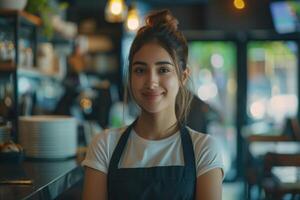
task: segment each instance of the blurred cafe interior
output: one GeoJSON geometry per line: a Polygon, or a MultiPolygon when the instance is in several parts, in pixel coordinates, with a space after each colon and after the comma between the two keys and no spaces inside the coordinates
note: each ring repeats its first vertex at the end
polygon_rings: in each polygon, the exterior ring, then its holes
{"type": "Polygon", "coordinates": [[[190,88],[193,95],[192,108],[187,122],[190,127],[201,132],[215,136],[222,151],[225,170],[223,193],[223,200],[270,199],[300,199],[300,114],[299,109],[300,81],[299,77],[300,55],[300,0],[277,1],[265,0],[73,0],[0,0],[0,199],[79,199],[82,191],[83,169],[80,164],[93,137],[104,129],[127,125],[134,120],[138,112],[133,103],[124,101],[124,76],[128,63],[127,58],[130,45],[138,28],[142,25],[144,16],[153,9],[169,8],[179,21],[179,27],[184,33],[189,45],[189,66],[192,71],[190,88]]]}

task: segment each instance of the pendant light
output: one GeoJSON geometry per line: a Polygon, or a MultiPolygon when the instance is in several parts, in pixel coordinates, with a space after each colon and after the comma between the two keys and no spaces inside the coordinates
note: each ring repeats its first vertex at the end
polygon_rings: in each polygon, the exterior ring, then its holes
{"type": "Polygon", "coordinates": [[[239,10],[241,10],[245,8],[245,1],[243,0],[234,0],[234,2],[233,3],[235,8],[239,10]]]}
{"type": "Polygon", "coordinates": [[[139,14],[136,6],[135,3],[133,3],[130,8],[128,12],[127,18],[126,21],[126,29],[131,32],[135,32],[139,27],[140,23],[139,14]]]}
{"type": "Polygon", "coordinates": [[[108,22],[115,23],[124,21],[126,17],[127,13],[127,7],[124,1],[125,0],[108,0],[108,1],[105,8],[105,18],[108,22]]]}

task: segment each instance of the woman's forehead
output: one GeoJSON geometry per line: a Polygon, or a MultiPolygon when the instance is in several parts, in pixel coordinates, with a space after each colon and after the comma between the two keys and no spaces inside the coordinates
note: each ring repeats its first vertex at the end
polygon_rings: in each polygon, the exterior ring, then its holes
{"type": "Polygon", "coordinates": [[[133,58],[133,62],[136,61],[157,61],[159,60],[164,61],[168,61],[171,63],[173,63],[173,59],[172,58],[168,52],[163,46],[156,42],[150,42],[145,44],[134,54],[133,58]]]}

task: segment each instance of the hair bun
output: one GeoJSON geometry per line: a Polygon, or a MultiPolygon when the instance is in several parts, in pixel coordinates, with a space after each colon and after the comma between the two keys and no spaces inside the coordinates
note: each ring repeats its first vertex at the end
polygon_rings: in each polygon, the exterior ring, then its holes
{"type": "Polygon", "coordinates": [[[178,22],[176,18],[173,16],[169,10],[165,9],[165,10],[156,11],[149,14],[146,19],[146,26],[155,27],[167,27],[173,30],[177,30],[178,26],[178,22]]]}

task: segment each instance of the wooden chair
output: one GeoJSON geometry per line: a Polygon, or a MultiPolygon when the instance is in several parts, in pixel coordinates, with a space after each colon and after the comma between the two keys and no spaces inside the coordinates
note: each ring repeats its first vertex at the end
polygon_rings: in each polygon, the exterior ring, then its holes
{"type": "Polygon", "coordinates": [[[289,135],[251,135],[247,137],[247,141],[248,143],[257,142],[276,142],[289,141],[293,141],[293,137],[292,139],[289,135]]]}
{"type": "MultiPolygon", "coordinates": [[[[297,118],[288,118],[287,121],[288,130],[283,130],[283,133],[279,135],[259,135],[251,134],[247,137],[244,137],[245,141],[245,145],[243,145],[244,148],[243,153],[244,157],[245,175],[246,193],[247,199],[252,199],[251,196],[251,191],[253,186],[262,184],[261,183],[261,181],[264,175],[264,171],[261,166],[263,165],[263,158],[258,158],[251,154],[250,150],[250,146],[252,143],[259,142],[275,142],[273,143],[280,142],[291,142],[300,141],[300,124],[297,118]]],[[[261,187],[259,187],[259,196],[261,192],[261,190],[260,192],[261,187]]]]}
{"type": "Polygon", "coordinates": [[[294,119],[291,119],[291,124],[293,132],[293,136],[295,140],[300,141],[300,126],[299,122],[296,118],[292,118],[294,119]]]}
{"type": "Polygon", "coordinates": [[[272,170],[274,167],[283,166],[291,166],[300,167],[300,153],[298,154],[285,154],[271,153],[267,153],[264,157],[264,177],[261,182],[261,186],[265,193],[266,199],[270,199],[274,200],[278,199],[282,199],[284,195],[289,194],[291,194],[294,198],[296,195],[300,195],[300,179],[299,182],[291,183],[281,183],[279,179],[276,177],[272,175],[272,170]]]}
{"type": "MultiPolygon", "coordinates": [[[[249,199],[254,199],[251,195],[251,191],[254,185],[258,186],[260,185],[261,179],[263,175],[263,170],[258,166],[262,165],[263,160],[262,162],[260,159],[254,158],[249,149],[251,144],[255,142],[282,142],[295,141],[288,135],[251,135],[247,137],[246,136],[245,146],[244,144],[245,151],[244,149],[245,154],[244,158],[245,174],[245,178],[246,198],[249,199]]],[[[261,192],[260,190],[261,188],[259,187],[259,195],[258,193],[259,196],[261,192]]]]}

